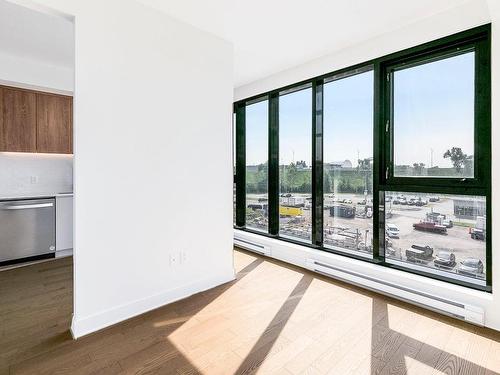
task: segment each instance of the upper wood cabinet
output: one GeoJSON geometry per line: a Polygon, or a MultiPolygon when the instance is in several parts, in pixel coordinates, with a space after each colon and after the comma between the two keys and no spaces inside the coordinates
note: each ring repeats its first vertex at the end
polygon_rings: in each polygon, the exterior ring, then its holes
{"type": "Polygon", "coordinates": [[[72,97],[38,92],[27,90],[0,86],[0,152],[27,152],[71,154],[73,150],[72,111],[72,97]]]}
{"type": "Polygon", "coordinates": [[[37,137],[36,122],[36,93],[20,90],[0,87],[0,151],[23,152],[36,152],[36,141],[37,137]]]}
{"type": "Polygon", "coordinates": [[[37,94],[37,151],[41,153],[59,153],[72,154],[72,98],[47,94],[37,94]]]}

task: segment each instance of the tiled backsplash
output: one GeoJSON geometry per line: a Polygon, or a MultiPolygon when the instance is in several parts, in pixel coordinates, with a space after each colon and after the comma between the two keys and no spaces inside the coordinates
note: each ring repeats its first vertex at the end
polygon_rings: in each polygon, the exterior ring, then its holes
{"type": "Polygon", "coordinates": [[[35,154],[23,153],[0,153],[0,197],[12,195],[69,192],[73,192],[73,155],[67,155],[35,154]]]}

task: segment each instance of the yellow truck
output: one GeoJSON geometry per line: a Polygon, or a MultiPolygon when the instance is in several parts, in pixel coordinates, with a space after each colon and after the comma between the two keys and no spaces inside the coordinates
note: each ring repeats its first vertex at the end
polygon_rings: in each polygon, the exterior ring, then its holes
{"type": "Polygon", "coordinates": [[[297,207],[281,206],[280,204],[279,208],[279,212],[280,216],[286,216],[290,217],[301,216],[303,215],[303,210],[301,207],[297,207]]]}

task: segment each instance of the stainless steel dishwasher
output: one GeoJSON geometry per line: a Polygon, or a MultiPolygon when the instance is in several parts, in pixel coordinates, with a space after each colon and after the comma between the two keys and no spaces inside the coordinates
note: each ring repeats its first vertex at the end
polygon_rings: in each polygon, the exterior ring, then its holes
{"type": "Polygon", "coordinates": [[[0,201],[0,264],[10,263],[27,258],[35,257],[45,255],[49,256],[55,254],[55,198],[47,199],[42,199],[0,201]]]}

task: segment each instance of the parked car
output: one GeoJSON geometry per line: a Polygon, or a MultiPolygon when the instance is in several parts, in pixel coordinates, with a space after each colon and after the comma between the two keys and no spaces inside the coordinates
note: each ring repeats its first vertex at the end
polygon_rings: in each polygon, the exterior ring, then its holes
{"type": "Polygon", "coordinates": [[[473,230],[472,228],[470,235],[472,239],[478,240],[485,241],[485,233],[483,230],[474,228],[473,230]]]}
{"type": "Polygon", "coordinates": [[[428,202],[424,199],[419,198],[417,201],[416,199],[415,206],[420,207],[427,205],[428,202]]]}
{"type": "Polygon", "coordinates": [[[412,262],[421,261],[427,261],[432,259],[433,252],[433,248],[427,245],[414,244],[410,248],[406,250],[406,256],[407,260],[412,262]]]}
{"type": "Polygon", "coordinates": [[[430,197],[429,200],[429,202],[439,202],[440,198],[438,197],[430,197]]]}
{"type": "Polygon", "coordinates": [[[398,205],[398,204],[401,205],[407,205],[407,199],[404,197],[402,196],[398,196],[400,197],[396,197],[393,201],[393,204],[398,205]]]}
{"type": "Polygon", "coordinates": [[[395,225],[391,223],[387,223],[389,224],[386,224],[386,233],[389,238],[399,238],[399,228],[395,225]]]}
{"type": "Polygon", "coordinates": [[[449,219],[446,219],[442,221],[442,225],[446,226],[448,228],[452,228],[453,226],[453,221],[449,219]]]}
{"type": "Polygon", "coordinates": [[[424,221],[419,223],[413,224],[413,228],[416,230],[429,232],[434,233],[443,234],[447,234],[447,230],[446,226],[430,222],[429,222],[424,221]]]}
{"type": "Polygon", "coordinates": [[[460,274],[470,276],[477,277],[482,275],[484,271],[484,266],[482,261],[478,259],[474,258],[467,258],[461,262],[458,268],[457,272],[460,274]]]}
{"type": "Polygon", "coordinates": [[[439,268],[443,267],[446,268],[451,268],[455,267],[456,263],[456,261],[455,254],[451,252],[447,251],[440,251],[434,260],[434,265],[439,268]]]}

